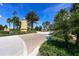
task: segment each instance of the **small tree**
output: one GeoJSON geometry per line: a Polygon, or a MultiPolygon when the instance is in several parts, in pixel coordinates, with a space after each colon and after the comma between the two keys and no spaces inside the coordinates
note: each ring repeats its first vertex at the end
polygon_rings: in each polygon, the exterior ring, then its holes
{"type": "Polygon", "coordinates": [[[44,21],[42,25],[44,30],[48,31],[49,30],[50,22],[48,21],[45,22],[44,21]]]}
{"type": "Polygon", "coordinates": [[[0,30],[3,30],[4,29],[3,25],[0,24],[0,30]]]}
{"type": "Polygon", "coordinates": [[[35,30],[38,31],[39,29],[38,25],[37,27],[36,25],[35,30]]]}

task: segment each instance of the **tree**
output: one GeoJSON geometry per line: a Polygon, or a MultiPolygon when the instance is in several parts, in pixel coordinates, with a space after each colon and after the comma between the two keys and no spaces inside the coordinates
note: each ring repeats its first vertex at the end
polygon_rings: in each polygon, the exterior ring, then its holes
{"type": "Polygon", "coordinates": [[[71,12],[75,12],[73,13],[79,12],[79,3],[74,3],[73,2],[72,7],[70,11],[71,12]]]}
{"type": "Polygon", "coordinates": [[[43,30],[42,29],[42,26],[39,26],[39,31],[43,30]]]}
{"type": "Polygon", "coordinates": [[[9,23],[9,27],[10,29],[11,21],[12,21],[11,18],[7,18],[7,23],[9,23]]]}
{"type": "Polygon", "coordinates": [[[19,17],[15,16],[12,18],[13,25],[13,29],[17,29],[20,21],[19,22],[19,17]]]}
{"type": "Polygon", "coordinates": [[[35,14],[36,13],[32,11],[28,13],[25,17],[29,24],[30,24],[31,28],[32,31],[33,28],[33,24],[38,21],[39,17],[35,14]]]}
{"type": "Polygon", "coordinates": [[[19,21],[19,17],[17,15],[16,9],[15,11],[14,9],[12,13],[13,15],[12,21],[13,25],[13,29],[20,29],[21,22],[19,21]]]}
{"type": "Polygon", "coordinates": [[[44,21],[42,25],[44,29],[44,30],[48,31],[49,29],[50,22],[48,21],[45,22],[44,21]]]}
{"type": "Polygon", "coordinates": [[[70,22],[72,29],[71,28],[72,33],[76,35],[77,39],[76,41],[76,45],[79,46],[79,3],[74,3],[73,5],[72,3],[72,7],[70,11],[71,13],[71,18],[72,20],[70,22]]]}
{"type": "Polygon", "coordinates": [[[4,28],[0,23],[0,30],[3,30],[4,28]]]}
{"type": "Polygon", "coordinates": [[[4,25],[4,28],[8,28],[7,25],[4,25]]]}
{"type": "Polygon", "coordinates": [[[60,38],[61,35],[65,40],[67,47],[68,45],[69,41],[68,43],[69,37],[68,38],[70,31],[69,32],[70,28],[69,24],[70,26],[69,22],[70,18],[70,13],[64,9],[61,9],[59,13],[55,16],[54,21],[54,26],[55,32],[54,32],[56,37],[57,34],[60,38]]]}
{"type": "Polygon", "coordinates": [[[49,26],[49,30],[52,31],[53,31],[53,24],[50,24],[49,26]]]}
{"type": "Polygon", "coordinates": [[[38,25],[37,27],[36,25],[35,30],[38,31],[39,29],[38,25]]]}

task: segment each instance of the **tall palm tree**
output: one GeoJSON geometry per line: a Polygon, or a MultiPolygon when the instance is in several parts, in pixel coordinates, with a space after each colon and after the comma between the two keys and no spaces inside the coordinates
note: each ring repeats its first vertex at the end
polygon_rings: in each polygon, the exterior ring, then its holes
{"type": "Polygon", "coordinates": [[[31,27],[31,31],[33,28],[33,24],[38,21],[39,17],[35,14],[36,13],[32,11],[28,13],[25,17],[31,27]]]}
{"type": "Polygon", "coordinates": [[[12,21],[11,18],[7,18],[7,23],[9,23],[9,27],[10,29],[11,21],[12,21]]]}
{"type": "Polygon", "coordinates": [[[17,29],[19,22],[19,17],[15,16],[12,18],[13,25],[13,29],[17,29]]]}

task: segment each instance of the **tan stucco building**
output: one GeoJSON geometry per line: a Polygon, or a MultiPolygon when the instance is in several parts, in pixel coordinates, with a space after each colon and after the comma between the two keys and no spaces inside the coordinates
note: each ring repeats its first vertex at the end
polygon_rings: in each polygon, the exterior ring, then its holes
{"type": "Polygon", "coordinates": [[[6,32],[9,32],[11,30],[8,28],[4,28],[5,33],[6,32]]]}
{"type": "Polygon", "coordinates": [[[21,32],[27,32],[27,21],[25,19],[21,21],[21,32]]]}

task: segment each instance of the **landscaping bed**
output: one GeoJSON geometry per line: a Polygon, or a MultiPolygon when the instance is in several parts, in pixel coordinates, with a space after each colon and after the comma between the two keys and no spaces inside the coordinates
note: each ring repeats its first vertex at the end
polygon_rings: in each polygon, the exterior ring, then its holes
{"type": "Polygon", "coordinates": [[[46,42],[43,43],[39,50],[39,55],[44,56],[79,56],[79,47],[74,46],[76,45],[70,44],[69,43],[69,47],[66,47],[65,41],[61,39],[54,37],[49,38],[46,42]]]}

